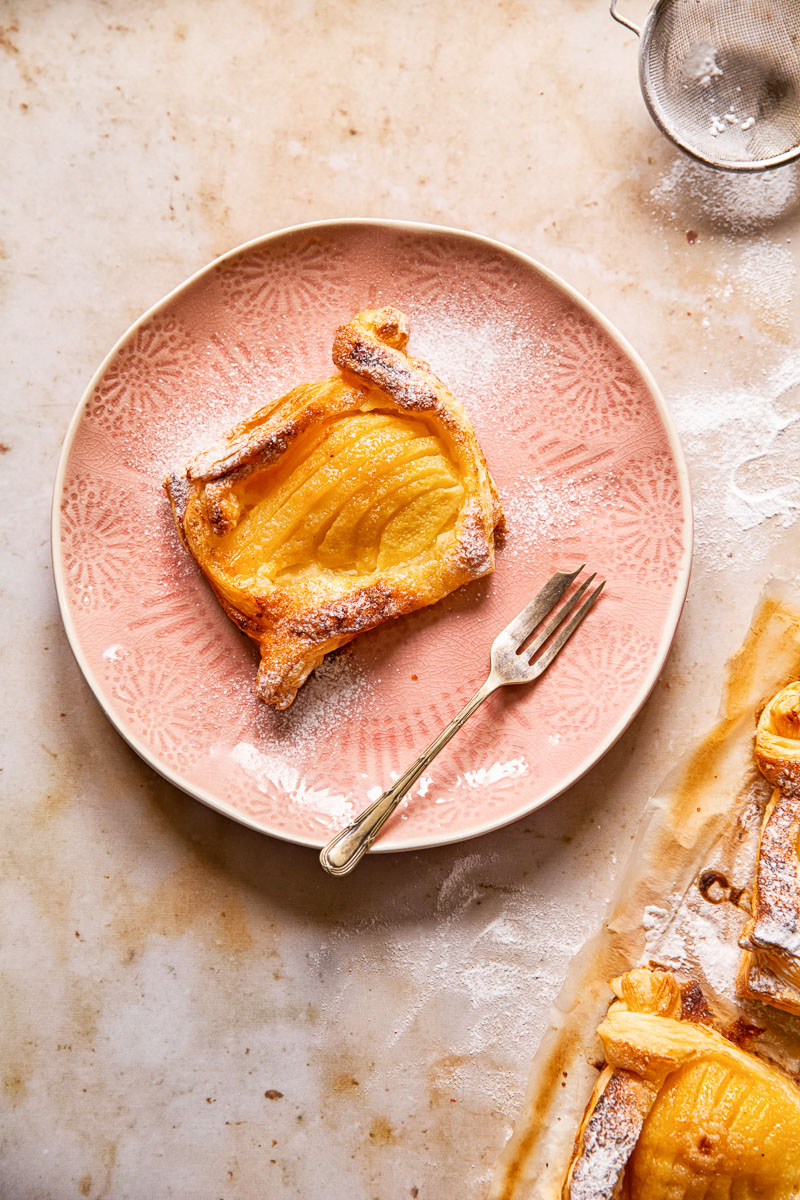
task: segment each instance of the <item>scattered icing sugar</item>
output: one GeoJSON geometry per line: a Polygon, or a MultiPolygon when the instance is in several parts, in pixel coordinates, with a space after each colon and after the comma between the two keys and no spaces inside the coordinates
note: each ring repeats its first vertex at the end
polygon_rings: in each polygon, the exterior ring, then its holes
{"type": "Polygon", "coordinates": [[[259,708],[260,725],[267,727],[271,740],[284,750],[308,745],[335,734],[342,724],[364,708],[381,681],[378,675],[367,676],[352,654],[351,649],[346,646],[342,651],[326,657],[299,691],[296,699],[288,710],[278,713],[259,708]]]}
{"type": "Polygon", "coordinates": [[[736,233],[745,233],[760,229],[776,221],[787,212],[798,198],[798,175],[787,169],[748,175],[731,175],[705,167],[687,158],[682,157],[675,160],[659,182],[649,193],[656,210],[674,220],[687,200],[699,207],[705,217],[720,229],[736,233]]]}
{"type": "MultiPolygon", "coordinates": [[[[652,960],[676,971],[679,976],[696,978],[710,998],[736,1006],[735,980],[741,953],[738,942],[746,915],[729,903],[710,905],[702,896],[698,888],[692,885],[684,896],[674,894],[666,899],[663,906],[651,905],[644,910],[642,922],[645,933],[645,945],[642,961],[652,960]]],[[[735,867],[735,878],[749,879],[752,873],[748,865],[752,856],[752,847],[748,846],[740,851],[735,867]]],[[[752,839],[757,842],[757,831],[752,839]]]]}
{"type": "Polygon", "coordinates": [[[668,398],[693,474],[692,483],[696,517],[696,555],[709,569],[744,569],[767,554],[769,546],[757,531],[767,521],[782,529],[794,522],[800,503],[794,467],[800,434],[796,418],[800,379],[800,346],[789,338],[797,293],[797,271],[791,247],[770,230],[798,200],[798,175],[788,170],[735,179],[680,158],[673,163],[650,194],[656,213],[671,223],[694,222],[700,215],[718,231],[718,252],[705,269],[712,273],[702,301],[687,294],[686,308],[700,308],[703,326],[721,336],[728,331],[770,352],[766,365],[758,365],[746,380],[725,378],[725,364],[709,370],[709,381],[668,398]]]}
{"type": "Polygon", "coordinates": [[[687,961],[686,946],[684,939],[674,926],[675,924],[674,915],[665,909],[652,905],[646,908],[643,917],[643,925],[645,932],[645,957],[654,959],[677,970],[685,966],[687,961]]]}
{"type": "Polygon", "coordinates": [[[570,1184],[570,1200],[610,1200],[617,1194],[621,1175],[635,1146],[642,1128],[643,1116],[633,1094],[637,1086],[624,1076],[612,1074],[586,1125],[582,1140],[582,1155],[576,1162],[570,1184]]]}
{"type": "Polygon", "coordinates": [[[655,905],[650,905],[645,908],[643,916],[643,926],[649,936],[657,937],[666,930],[669,924],[670,916],[668,910],[655,905]]]}
{"type": "Polygon", "coordinates": [[[600,507],[607,508],[619,503],[621,494],[617,478],[610,472],[603,476],[574,479],[565,473],[546,479],[531,476],[520,481],[511,494],[503,499],[508,537],[503,549],[504,556],[513,558],[530,556],[531,550],[552,544],[553,540],[582,527],[585,511],[600,507]]]}
{"type": "Polygon", "coordinates": [[[789,528],[800,509],[800,488],[794,466],[800,447],[800,424],[795,411],[800,392],[800,351],[791,351],[777,369],[752,386],[733,387],[723,392],[713,383],[671,398],[671,404],[690,463],[697,463],[699,468],[692,481],[696,521],[696,554],[709,569],[745,568],[765,555],[769,547],[755,532],[767,520],[776,528],[789,528]]]}
{"type": "Polygon", "coordinates": [[[733,280],[739,291],[744,293],[757,314],[767,318],[771,324],[784,328],[791,324],[791,314],[786,300],[795,293],[797,269],[791,249],[785,244],[762,239],[742,248],[733,273],[733,280]]]}
{"type": "MultiPolygon", "coordinates": [[[[733,1001],[735,997],[734,983],[741,953],[736,938],[724,931],[720,922],[704,915],[698,911],[687,908],[682,917],[684,935],[702,969],[706,979],[717,995],[733,1001]]],[[[736,922],[745,920],[743,914],[736,917],[736,922]]]]}
{"type": "MultiPolygon", "coordinates": [[[[394,976],[404,981],[404,1000],[395,1007],[387,1040],[389,1046],[412,1047],[427,1036],[439,1037],[442,996],[448,996],[448,1011],[457,1015],[448,1020],[448,1057],[441,1069],[449,1094],[468,1103],[477,1094],[509,1115],[518,1104],[520,1082],[511,1066],[527,1059],[528,1048],[520,1058],[520,1030],[532,1038],[530,997],[537,994],[557,992],[567,963],[586,935],[585,919],[572,907],[559,903],[546,886],[542,890],[507,882],[498,888],[496,869],[502,867],[502,856],[482,848],[479,853],[454,852],[444,870],[430,877],[439,880],[423,938],[410,939],[401,920],[368,916],[359,927],[360,952],[353,949],[351,920],[334,929],[313,959],[328,981],[324,1010],[332,1020],[351,999],[376,953],[390,961],[394,976]],[[487,1061],[486,1046],[494,1047],[487,1061]]],[[[411,903],[416,927],[419,918],[414,897],[403,902],[401,890],[397,904],[411,903]]]]}
{"type": "Polygon", "coordinates": [[[487,926],[480,935],[480,939],[485,939],[498,945],[519,946],[525,947],[528,943],[528,936],[516,924],[505,917],[501,916],[487,926]]]}
{"type": "MultiPolygon", "coordinates": [[[[504,326],[502,322],[484,311],[467,309],[451,316],[437,307],[434,320],[412,324],[409,351],[415,356],[428,360],[433,371],[457,397],[473,386],[475,379],[494,379],[525,378],[540,381],[547,377],[553,358],[552,346],[543,339],[524,338],[516,327],[504,326]]],[[[506,410],[508,400],[505,388],[488,389],[481,397],[481,407],[502,415],[506,410]]]]}

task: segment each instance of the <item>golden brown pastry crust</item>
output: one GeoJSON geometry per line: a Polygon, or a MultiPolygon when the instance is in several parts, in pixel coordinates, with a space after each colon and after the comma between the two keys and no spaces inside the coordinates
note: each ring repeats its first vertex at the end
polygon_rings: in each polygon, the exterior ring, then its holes
{"type": "Polygon", "coordinates": [[[405,354],[409,323],[398,309],[365,310],[336,332],[332,356],[341,373],[321,382],[299,386],[237,425],[219,442],[164,482],[182,540],[205,574],[226,614],[261,647],[256,693],[266,702],[284,709],[322,657],[377,624],[434,603],[458,587],[494,570],[494,530],[502,524],[502,511],[480,447],[464,409],[424,363],[405,354]],[[392,497],[392,463],[401,463],[405,470],[392,497]],[[356,466],[357,485],[348,482],[348,446],[356,466]],[[378,517],[369,511],[373,478],[378,517]],[[380,512],[390,512],[391,523],[380,526],[380,512]],[[420,469],[408,447],[419,448],[420,469]]]}
{"type": "Polygon", "coordinates": [[[756,728],[755,754],[759,769],[769,782],[785,791],[792,791],[800,787],[800,681],[789,684],[773,696],[761,712],[756,728]]]}
{"type": "Polygon", "coordinates": [[[736,987],[738,995],[746,999],[756,1000],[791,1014],[800,1015],[800,989],[781,975],[779,964],[773,959],[761,952],[746,950],[741,956],[736,978],[736,987]],[[772,969],[771,962],[777,969],[772,969]]]}
{"type": "Polygon", "coordinates": [[[783,688],[771,698],[758,719],[755,746],[756,761],[762,773],[775,787],[763,815],[752,894],[751,916],[738,943],[744,949],[737,974],[737,991],[744,997],[763,1001],[783,1010],[800,1015],[800,860],[797,855],[800,836],[800,682],[794,682],[783,688]]]}
{"type": "Polygon", "coordinates": [[[610,1200],[620,1195],[625,1169],[638,1140],[646,1117],[658,1091],[652,1084],[630,1071],[606,1066],[599,1076],[577,1134],[572,1160],[563,1191],[564,1200],[610,1200]]]}
{"type": "MultiPolygon", "coordinates": [[[[639,1138],[646,1117],[657,1095],[658,1087],[638,1071],[619,1066],[606,1065],[598,1078],[576,1135],[572,1157],[563,1188],[563,1200],[615,1200],[620,1195],[626,1166],[639,1138]]],[[[675,1018],[682,1014],[681,990],[671,972],[638,968],[612,981],[611,988],[617,998],[610,1011],[622,1006],[675,1018]]]]}
{"type": "Polygon", "coordinates": [[[800,1090],[786,1074],[738,1046],[707,1022],[705,1004],[696,1005],[696,989],[683,993],[670,972],[639,968],[611,982],[617,998],[598,1028],[607,1061],[580,1126],[562,1192],[563,1200],[672,1200],[728,1195],[793,1200],[800,1185],[800,1090]]]}
{"type": "Polygon", "coordinates": [[[763,1000],[787,1011],[800,1014],[800,862],[797,849],[800,836],[800,792],[782,792],[776,787],[769,801],[763,817],[752,896],[751,917],[744,928],[739,944],[746,952],[742,957],[737,978],[738,992],[749,998],[763,1000]]]}

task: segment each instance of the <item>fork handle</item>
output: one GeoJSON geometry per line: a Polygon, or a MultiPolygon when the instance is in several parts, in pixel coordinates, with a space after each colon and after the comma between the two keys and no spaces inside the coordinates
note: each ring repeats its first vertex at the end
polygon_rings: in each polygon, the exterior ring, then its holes
{"type": "Polygon", "coordinates": [[[501,682],[491,675],[459,713],[397,781],[326,845],[320,855],[321,864],[328,873],[335,876],[345,875],[352,871],[371,846],[384,824],[395,810],[402,799],[440,751],[501,682]]]}

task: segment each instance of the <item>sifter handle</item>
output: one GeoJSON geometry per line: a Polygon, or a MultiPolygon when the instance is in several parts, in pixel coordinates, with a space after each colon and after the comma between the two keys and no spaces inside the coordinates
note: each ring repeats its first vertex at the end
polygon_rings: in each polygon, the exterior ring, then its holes
{"type": "Polygon", "coordinates": [[[610,0],[610,14],[616,21],[630,30],[639,36],[641,31],[639,26],[636,25],[628,19],[620,14],[616,10],[617,0],[610,0]]]}

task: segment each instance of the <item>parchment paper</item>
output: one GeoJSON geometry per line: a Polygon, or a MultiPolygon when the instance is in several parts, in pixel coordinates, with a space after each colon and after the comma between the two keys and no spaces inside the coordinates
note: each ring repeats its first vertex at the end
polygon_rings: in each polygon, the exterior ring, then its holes
{"type": "Polygon", "coordinates": [[[533,1062],[523,1108],[494,1173],[489,1200],[559,1200],[577,1126],[590,1095],[604,1053],[595,1032],[612,998],[607,981],[632,967],[652,960],[700,983],[715,1014],[725,1023],[742,1017],[763,1030],[753,1050],[796,1074],[800,1073],[800,1020],[759,1003],[738,1000],[733,986],[740,953],[737,942],[747,915],[730,903],[709,903],[697,887],[698,876],[708,868],[717,870],[733,884],[751,888],[762,813],[771,791],[754,766],[753,745],[757,713],[773,693],[800,675],[800,586],[772,579],[764,590],[743,645],[728,663],[718,722],[663,782],[647,807],[627,864],[600,931],[583,946],[574,959],[533,1062]]]}

